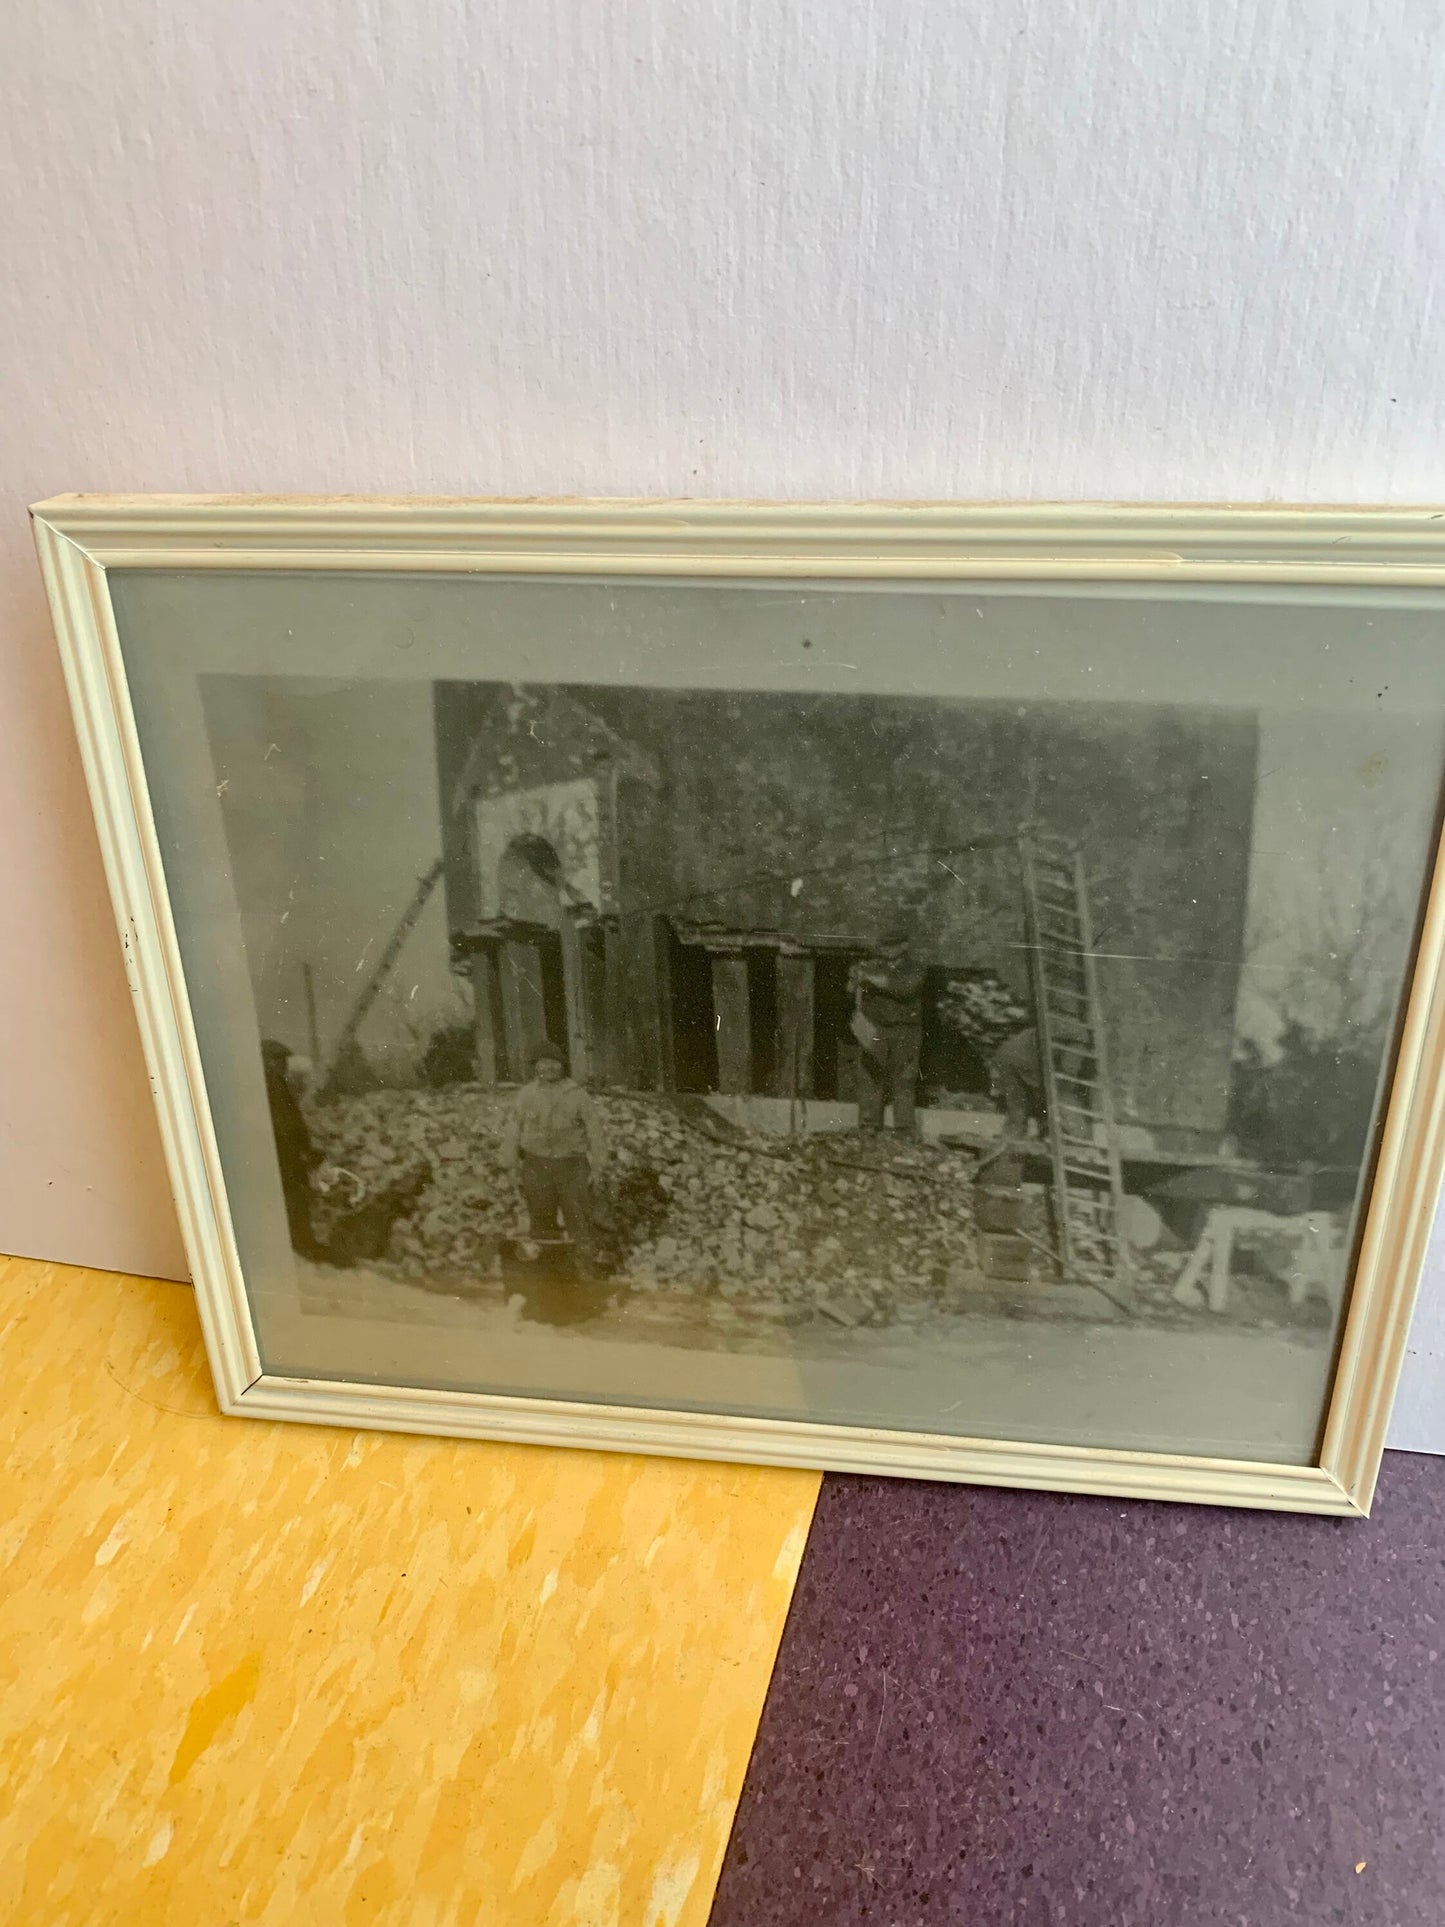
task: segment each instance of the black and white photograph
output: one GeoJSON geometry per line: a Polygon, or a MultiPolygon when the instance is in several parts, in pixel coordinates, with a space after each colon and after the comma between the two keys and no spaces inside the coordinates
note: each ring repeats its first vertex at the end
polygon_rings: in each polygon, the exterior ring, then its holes
{"type": "MultiPolygon", "coordinates": [[[[422,584],[346,678],[228,667],[197,676],[198,701],[255,1032],[235,1075],[264,1093],[267,1144],[246,1140],[295,1276],[256,1291],[259,1323],[282,1352],[305,1326],[353,1333],[351,1374],[393,1377],[425,1341],[430,1381],[925,1430],[1306,1461],[1316,1448],[1435,826],[1445,732],[1417,703],[1349,708],[1276,679],[1274,701],[1231,689],[1229,663],[1309,611],[1117,599],[703,586],[422,584]],[[547,673],[456,674],[530,599],[551,641],[547,673]],[[1217,696],[1173,700],[1168,643],[1196,665],[1213,630],[1221,636],[1217,696]],[[894,667],[924,625],[953,694],[894,667]],[[740,637],[763,635],[770,666],[751,688],[740,637]],[[428,665],[430,598],[447,674],[409,674],[428,665]],[[556,658],[608,663],[603,674],[557,674],[556,658]]],[[[282,586],[246,585],[281,620],[282,586]]]]}

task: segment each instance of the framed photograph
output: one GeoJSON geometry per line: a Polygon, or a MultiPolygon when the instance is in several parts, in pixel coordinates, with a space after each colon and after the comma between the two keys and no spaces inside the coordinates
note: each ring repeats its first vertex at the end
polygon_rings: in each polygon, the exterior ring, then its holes
{"type": "Polygon", "coordinates": [[[33,515],[220,1403],[229,1414],[1353,1515],[1367,1512],[1442,1168],[1440,808],[1445,780],[1445,520],[1428,511],[62,497],[33,515]]]}

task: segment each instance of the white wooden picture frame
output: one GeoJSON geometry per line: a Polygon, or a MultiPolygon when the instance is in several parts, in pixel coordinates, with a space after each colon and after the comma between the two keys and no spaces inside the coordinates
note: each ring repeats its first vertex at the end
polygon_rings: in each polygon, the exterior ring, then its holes
{"type": "MultiPolygon", "coordinates": [[[[273,598],[342,584],[363,629],[368,597],[386,588],[398,648],[416,649],[418,677],[456,680],[456,653],[433,667],[427,616],[395,626],[395,610],[431,608],[426,587],[573,585],[605,598],[671,585],[699,596],[783,596],[781,607],[840,608],[878,651],[861,669],[811,635],[839,701],[874,701],[894,642],[858,597],[889,595],[911,623],[929,593],[935,646],[963,664],[954,706],[973,702],[968,635],[1013,619],[1021,594],[1049,599],[1051,634],[1078,616],[1081,634],[1100,635],[1098,609],[1170,608],[1219,627],[1221,705],[1230,706],[1228,647],[1244,605],[1272,610],[1292,662],[1336,619],[1358,638],[1349,673],[1372,689],[1399,652],[1428,700],[1432,627],[1445,647],[1445,524],[1439,511],[1207,507],[874,505],[71,496],[38,505],[33,520],[219,1403],[226,1414],[1343,1515],[1367,1514],[1442,1170],[1445,902],[1437,858],[1440,767],[1428,796],[1427,844],[1399,857],[1411,924],[1383,1062],[1384,1085],[1349,1229],[1349,1280],[1337,1322],[1314,1333],[1323,1390],[1310,1446],[1285,1453],[1141,1449],[1090,1437],[980,1436],[813,1409],[802,1396],[792,1412],[729,1394],[712,1410],[659,1389],[598,1395],[596,1374],[581,1387],[448,1384],[448,1327],[432,1330],[433,1369],[390,1379],[384,1371],[266,1369],[265,1294],[283,1286],[248,1272],[236,1198],[253,1157],[224,1153],[215,1092],[262,1036],[261,1017],[234,999],[222,1018],[197,1020],[207,945],[179,925],[180,860],[157,828],[162,789],[172,816],[202,794],[176,777],[143,703],[135,666],[148,646],[147,607],[212,609],[237,650],[249,646],[225,599],[268,580],[273,598]]],[[[1229,1238],[1250,1222],[1225,1216],[1207,1241],[1177,1251],[1180,1345],[1210,1318],[1208,1287],[1230,1279],[1229,1238]]],[[[678,628],[679,686],[705,688],[718,658],[678,628]]],[[[819,1343],[830,1361],[881,1342],[832,1319],[819,1343]]],[[[483,621],[475,627],[469,675],[517,684],[517,666],[492,667],[483,621]]],[[[1041,1166],[1066,1105],[1054,1084],[1052,1105],[1025,1154],[1041,1166]]],[[[745,690],[813,690],[800,657],[783,678],[739,685],[745,690]]],[[[746,603],[723,600],[720,632],[752,635],[746,603]]],[[[524,682],[540,691],[587,680],[562,668],[524,682]]],[[[1017,651],[1012,690],[1023,707],[1037,700],[1017,651]]],[[[366,663],[338,658],[327,673],[341,683],[370,673],[366,663]]],[[[1281,684],[1280,705],[1310,708],[1316,693],[1281,684]]],[[[1087,972],[1102,952],[1086,929],[1077,942],[1087,972]]],[[[1381,715],[1385,691],[1358,697],[1361,717],[1381,715]]],[[[1107,1069],[1083,1057],[1093,1098],[1107,1069]]],[[[781,1353],[813,1341],[782,1327],[781,1353]]],[[[1221,1170],[1230,1156],[1211,1152],[1199,1168],[1221,1170]]],[[[770,953],[791,940],[768,926],[770,953]]],[[[714,944],[743,943],[731,924],[714,944]]],[[[1330,697],[1343,717],[1356,696],[1330,697]]]]}

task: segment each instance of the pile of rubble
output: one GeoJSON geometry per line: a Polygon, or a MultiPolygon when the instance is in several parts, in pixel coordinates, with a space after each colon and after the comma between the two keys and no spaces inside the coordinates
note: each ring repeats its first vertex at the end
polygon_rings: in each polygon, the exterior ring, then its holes
{"type": "MultiPolygon", "coordinates": [[[[735,1131],[698,1101],[603,1093],[598,1098],[609,1146],[609,1167],[597,1200],[608,1269],[636,1291],[707,1294],[784,1313],[820,1311],[849,1324],[886,1323],[907,1305],[921,1307],[944,1298],[950,1274],[977,1261],[970,1193],[972,1156],[937,1146],[844,1134],[789,1138],[735,1131]]],[[[328,1103],[313,1114],[313,1131],[328,1160],[368,1190],[387,1185],[424,1163],[432,1178],[413,1216],[394,1227],[390,1255],[404,1270],[440,1281],[475,1281],[495,1274],[499,1240],[524,1228],[517,1188],[502,1168],[498,1139],[509,1096],[470,1085],[438,1090],[380,1091],[328,1103]]]]}

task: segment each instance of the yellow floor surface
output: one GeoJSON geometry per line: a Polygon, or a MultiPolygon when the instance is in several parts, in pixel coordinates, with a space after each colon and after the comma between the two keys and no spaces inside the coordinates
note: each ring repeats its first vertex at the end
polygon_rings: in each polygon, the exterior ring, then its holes
{"type": "Polygon", "coordinates": [[[171,1283],[0,1259],[0,1683],[0,1921],[31,1927],[369,1927],[698,1927],[705,1921],[816,1497],[816,1474],[359,1433],[220,1417],[215,1409],[191,1291],[171,1283]]]}

